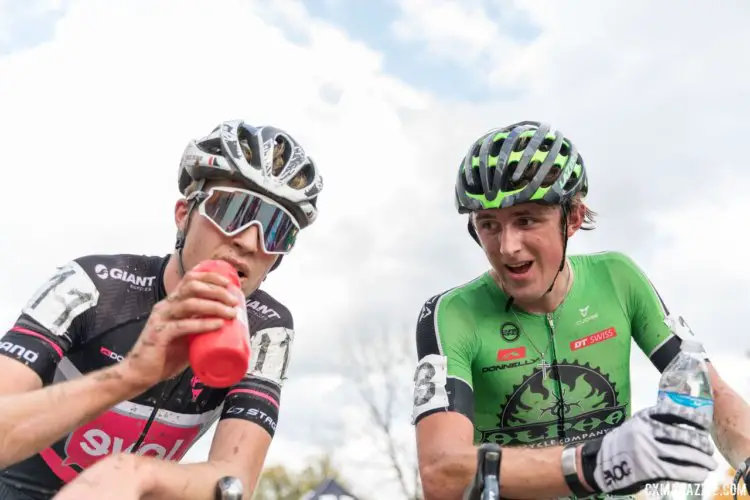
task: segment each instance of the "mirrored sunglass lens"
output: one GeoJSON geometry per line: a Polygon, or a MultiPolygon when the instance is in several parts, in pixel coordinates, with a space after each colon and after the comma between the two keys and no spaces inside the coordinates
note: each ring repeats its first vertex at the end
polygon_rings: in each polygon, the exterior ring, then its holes
{"type": "Polygon", "coordinates": [[[269,252],[289,251],[294,245],[298,231],[291,218],[283,210],[259,198],[248,193],[238,192],[230,192],[214,190],[211,195],[204,203],[205,214],[229,234],[247,226],[257,220],[262,225],[264,233],[265,250],[269,252]]]}
{"type": "Polygon", "coordinates": [[[207,215],[218,225],[227,232],[230,233],[240,228],[244,218],[248,213],[248,196],[243,196],[233,195],[233,193],[220,192],[214,191],[213,195],[206,201],[205,210],[207,215]]]}
{"type": "Polygon", "coordinates": [[[271,219],[270,224],[264,224],[264,237],[266,244],[266,250],[270,252],[281,251],[287,251],[291,249],[295,243],[298,230],[287,215],[282,212],[277,210],[282,215],[271,219]]]}

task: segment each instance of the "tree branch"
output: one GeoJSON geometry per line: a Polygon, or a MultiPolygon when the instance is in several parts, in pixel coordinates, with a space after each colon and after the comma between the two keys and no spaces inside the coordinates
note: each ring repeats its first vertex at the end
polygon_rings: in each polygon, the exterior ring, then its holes
{"type": "Polygon", "coordinates": [[[412,371],[416,356],[412,335],[404,335],[405,329],[384,329],[378,334],[366,337],[360,337],[348,345],[348,357],[344,373],[351,377],[359,397],[364,402],[370,421],[374,424],[375,435],[371,436],[376,443],[384,448],[382,452],[387,463],[387,467],[393,472],[405,499],[421,500],[422,496],[419,478],[418,464],[413,460],[408,460],[404,463],[404,455],[409,456],[404,445],[400,443],[394,427],[397,409],[410,407],[411,377],[403,376],[406,370],[412,371]]]}

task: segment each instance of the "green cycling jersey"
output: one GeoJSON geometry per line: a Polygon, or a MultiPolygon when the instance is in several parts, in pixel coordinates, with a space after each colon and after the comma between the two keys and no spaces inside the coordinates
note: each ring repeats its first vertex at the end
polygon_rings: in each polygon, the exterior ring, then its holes
{"type": "Polygon", "coordinates": [[[597,438],[621,424],[631,413],[630,356],[631,338],[661,372],[679,352],[681,340],[671,329],[669,312],[646,276],[629,257],[617,252],[569,256],[568,261],[572,271],[573,283],[563,302],[552,314],[530,314],[514,306],[506,307],[508,297],[487,272],[475,280],[432,297],[423,306],[417,325],[417,348],[419,361],[415,375],[413,423],[435,412],[454,411],[466,415],[474,424],[474,443],[491,442],[504,446],[546,447],[597,438]]]}

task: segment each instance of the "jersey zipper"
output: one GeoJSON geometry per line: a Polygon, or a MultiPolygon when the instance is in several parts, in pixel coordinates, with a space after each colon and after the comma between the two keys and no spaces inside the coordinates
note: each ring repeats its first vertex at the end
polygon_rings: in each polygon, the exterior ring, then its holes
{"type": "Polygon", "coordinates": [[[547,313],[546,317],[550,332],[550,343],[552,355],[551,368],[554,376],[556,389],[557,393],[556,397],[560,403],[557,408],[558,426],[557,432],[560,440],[564,442],[565,436],[565,419],[564,414],[565,407],[563,399],[563,392],[561,380],[558,367],[557,366],[557,356],[555,344],[555,329],[553,313],[547,313]]]}

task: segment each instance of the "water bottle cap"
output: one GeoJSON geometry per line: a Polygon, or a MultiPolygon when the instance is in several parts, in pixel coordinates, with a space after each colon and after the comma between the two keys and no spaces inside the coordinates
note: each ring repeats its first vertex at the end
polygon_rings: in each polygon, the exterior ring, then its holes
{"type": "Polygon", "coordinates": [[[695,339],[687,338],[683,338],[681,346],[682,350],[697,351],[702,351],[703,347],[701,343],[695,339]]]}

